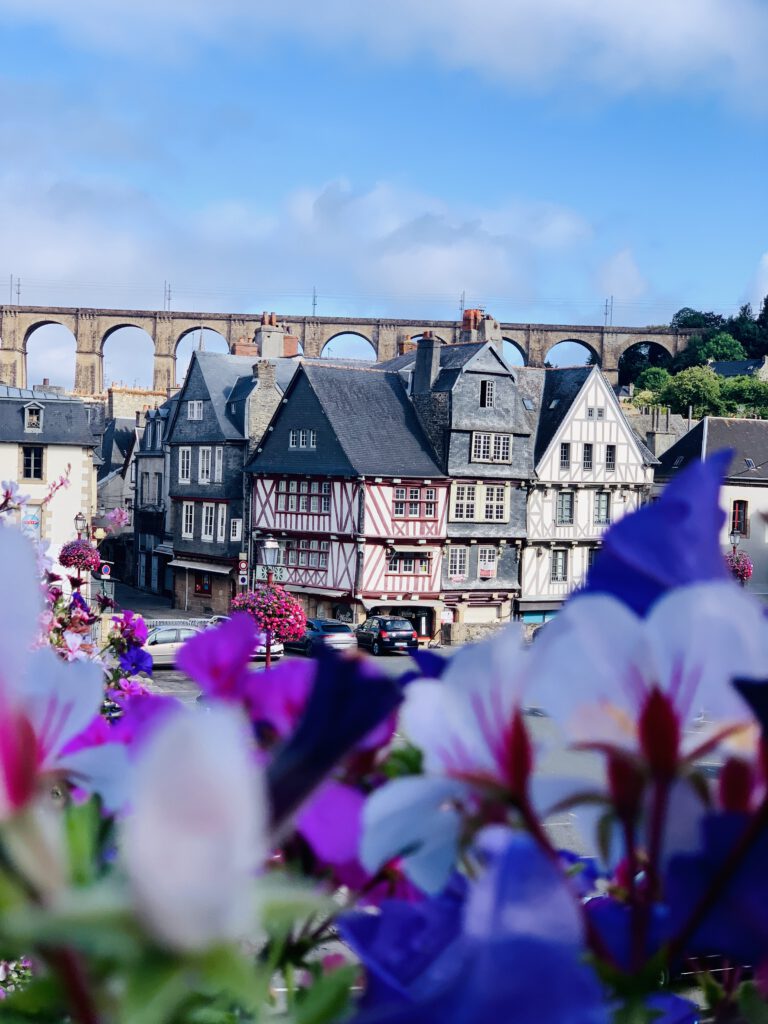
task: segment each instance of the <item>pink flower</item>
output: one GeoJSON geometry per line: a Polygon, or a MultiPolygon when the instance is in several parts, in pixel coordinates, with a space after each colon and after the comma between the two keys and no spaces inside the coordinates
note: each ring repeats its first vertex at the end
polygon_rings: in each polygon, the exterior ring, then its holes
{"type": "Polygon", "coordinates": [[[68,662],[79,661],[88,659],[88,652],[83,648],[84,636],[80,634],[69,631],[64,631],[63,638],[64,645],[60,650],[68,662]]]}
{"type": "Polygon", "coordinates": [[[119,529],[127,525],[130,520],[130,515],[123,507],[116,507],[105,517],[110,523],[113,529],[119,529]]]}

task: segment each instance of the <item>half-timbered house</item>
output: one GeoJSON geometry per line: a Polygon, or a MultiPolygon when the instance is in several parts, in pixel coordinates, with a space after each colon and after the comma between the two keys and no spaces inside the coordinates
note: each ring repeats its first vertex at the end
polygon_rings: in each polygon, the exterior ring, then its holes
{"type": "Polygon", "coordinates": [[[535,429],[535,419],[517,385],[517,369],[507,365],[502,354],[502,338],[496,322],[486,317],[483,323],[490,338],[447,346],[428,334],[420,340],[416,350],[388,363],[407,380],[412,403],[439,456],[441,467],[451,479],[447,518],[447,537],[441,573],[441,587],[444,597],[444,618],[453,640],[467,639],[485,628],[512,619],[520,590],[519,551],[526,534],[526,493],[533,468],[531,439],[535,429]]]}
{"type": "Polygon", "coordinates": [[[648,500],[653,479],[653,468],[658,462],[629,424],[610,385],[597,366],[556,369],[519,368],[518,376],[523,399],[538,418],[534,452],[535,476],[529,489],[527,504],[527,540],[522,553],[522,593],[518,611],[524,622],[543,622],[558,610],[569,593],[582,582],[600,544],[600,538],[609,525],[648,500]]]}
{"type": "Polygon", "coordinates": [[[280,564],[285,570],[287,588],[298,596],[309,614],[359,622],[371,614],[396,614],[410,619],[421,638],[433,637],[440,626],[441,557],[446,528],[448,484],[398,373],[375,367],[322,362],[305,362],[292,381],[256,453],[245,469],[253,475],[252,524],[255,540],[270,534],[280,543],[280,564]]]}

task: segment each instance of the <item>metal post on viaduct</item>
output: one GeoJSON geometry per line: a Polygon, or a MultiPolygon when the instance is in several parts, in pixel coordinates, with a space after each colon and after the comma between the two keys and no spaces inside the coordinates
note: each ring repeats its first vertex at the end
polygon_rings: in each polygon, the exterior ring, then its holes
{"type": "MultiPolygon", "coordinates": [[[[28,386],[26,360],[28,339],[42,325],[59,324],[71,330],[76,342],[75,391],[84,395],[103,392],[103,346],[113,332],[123,327],[138,327],[147,332],[154,344],[153,388],[160,391],[176,385],[176,349],[185,336],[204,327],[221,334],[230,349],[240,340],[252,341],[261,322],[261,314],[234,314],[0,305],[0,382],[21,387],[28,386]]],[[[501,323],[501,335],[519,349],[527,366],[543,366],[550,349],[560,341],[577,341],[588,347],[610,380],[616,383],[620,356],[631,346],[646,342],[657,344],[673,356],[685,347],[692,332],[653,327],[580,326],[513,323],[501,323]]],[[[297,336],[306,357],[319,357],[328,343],[339,334],[355,334],[369,341],[379,362],[397,356],[407,341],[429,330],[447,345],[460,341],[461,322],[400,319],[322,317],[279,315],[277,320],[297,336]]]]}

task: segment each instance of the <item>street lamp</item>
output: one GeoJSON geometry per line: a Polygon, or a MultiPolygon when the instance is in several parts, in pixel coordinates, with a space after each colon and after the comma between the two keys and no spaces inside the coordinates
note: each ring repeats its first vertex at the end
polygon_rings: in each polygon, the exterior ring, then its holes
{"type": "Polygon", "coordinates": [[[78,539],[80,539],[83,532],[85,532],[87,525],[87,521],[86,517],[81,510],[74,518],[74,523],[76,531],[77,531],[78,539]]]}
{"type": "MultiPolygon", "coordinates": [[[[259,545],[261,562],[266,566],[267,572],[267,586],[272,586],[274,575],[273,571],[278,559],[279,549],[279,544],[270,533],[259,545]]],[[[271,668],[271,643],[272,639],[271,632],[268,628],[265,634],[266,647],[265,670],[271,668]]]]}
{"type": "Polygon", "coordinates": [[[735,556],[741,539],[741,532],[737,529],[733,529],[730,534],[730,541],[732,548],[732,555],[735,556]]]}

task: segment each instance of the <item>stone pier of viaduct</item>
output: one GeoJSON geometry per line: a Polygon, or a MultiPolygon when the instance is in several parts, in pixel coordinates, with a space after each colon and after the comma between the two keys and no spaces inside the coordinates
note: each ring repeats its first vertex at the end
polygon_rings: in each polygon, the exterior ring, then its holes
{"type": "MultiPolygon", "coordinates": [[[[50,324],[61,324],[73,333],[76,343],[75,391],[84,395],[103,392],[103,348],[110,335],[122,327],[138,327],[147,332],[154,344],[153,389],[160,390],[176,386],[176,349],[184,337],[205,327],[220,334],[231,349],[238,340],[252,340],[261,321],[261,314],[207,313],[0,305],[0,382],[21,387],[28,386],[26,360],[28,339],[37,328],[50,324]]],[[[620,355],[636,344],[653,343],[675,356],[686,345],[691,332],[652,327],[583,326],[501,323],[502,336],[519,349],[526,365],[543,366],[550,349],[560,341],[577,341],[588,347],[610,380],[616,382],[620,355]]],[[[277,320],[299,338],[305,356],[319,357],[327,344],[340,334],[356,334],[371,343],[379,362],[397,356],[404,342],[429,330],[447,344],[457,343],[461,332],[461,322],[400,319],[344,318],[279,315],[277,320]]]]}

